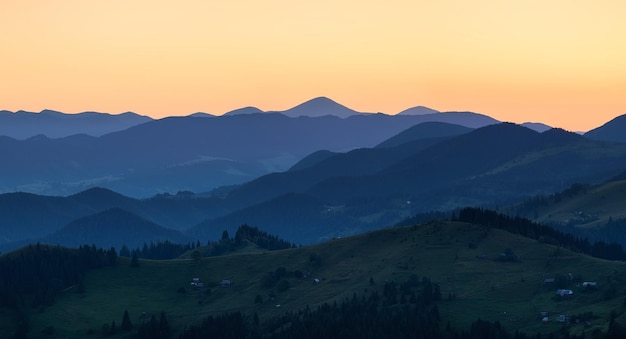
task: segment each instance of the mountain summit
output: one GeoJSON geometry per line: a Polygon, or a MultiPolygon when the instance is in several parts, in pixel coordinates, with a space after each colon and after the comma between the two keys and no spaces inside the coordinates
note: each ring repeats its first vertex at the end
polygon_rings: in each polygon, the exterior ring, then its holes
{"type": "Polygon", "coordinates": [[[626,131],[626,114],[617,117],[608,122],[601,126],[591,130],[583,135],[589,138],[595,140],[618,142],[626,142],[626,133],[623,132],[626,131]]]}
{"type": "Polygon", "coordinates": [[[424,115],[431,114],[440,113],[439,111],[423,106],[415,106],[402,111],[397,114],[400,115],[424,115]]]}
{"type": "Polygon", "coordinates": [[[316,117],[328,115],[336,116],[341,118],[345,118],[350,116],[359,114],[359,113],[328,98],[324,97],[317,97],[284,111],[279,112],[290,117],[296,117],[303,116],[316,117]]]}

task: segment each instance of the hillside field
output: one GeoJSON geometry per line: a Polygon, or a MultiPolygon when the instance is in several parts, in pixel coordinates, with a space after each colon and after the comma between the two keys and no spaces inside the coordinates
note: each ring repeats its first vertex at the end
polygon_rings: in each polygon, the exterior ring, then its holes
{"type": "MultiPolygon", "coordinates": [[[[509,331],[521,330],[529,333],[558,331],[563,324],[555,320],[562,314],[570,317],[572,333],[607,329],[611,312],[619,318],[625,312],[625,263],[602,260],[484,226],[457,222],[433,222],[420,225],[385,229],[347,238],[336,239],[317,245],[279,251],[236,254],[197,260],[185,259],[161,261],[139,260],[139,267],[132,267],[130,258],[119,258],[116,267],[91,270],[85,280],[85,291],[79,294],[75,287],[64,291],[52,306],[25,310],[28,317],[31,336],[67,338],[100,337],[102,326],[113,321],[119,326],[124,310],[128,310],[134,326],[165,311],[174,335],[207,316],[241,310],[248,318],[257,313],[261,323],[285,313],[347,298],[375,289],[381,291],[385,282],[403,282],[415,274],[420,280],[425,276],[441,286],[442,301],[437,304],[442,317],[442,327],[449,323],[453,328],[466,329],[477,319],[498,321],[509,331]],[[573,291],[573,296],[556,298],[556,285],[543,283],[551,277],[573,291]],[[267,283],[270,272],[282,271],[289,286],[285,291],[280,283],[267,283]],[[518,262],[505,262],[493,260],[508,249],[522,260],[518,262]],[[595,317],[586,324],[582,321],[576,324],[577,315],[592,312],[595,317]],[[205,286],[204,293],[190,284],[197,277],[205,286]],[[586,281],[597,282],[597,288],[587,291],[581,284],[586,281]],[[543,324],[541,312],[547,312],[550,321],[543,324]],[[224,280],[230,280],[232,285],[225,287],[219,285],[224,280]]],[[[13,313],[8,310],[0,310],[0,337],[9,337],[13,330],[13,313]]],[[[121,338],[130,334],[118,332],[121,338]]]]}

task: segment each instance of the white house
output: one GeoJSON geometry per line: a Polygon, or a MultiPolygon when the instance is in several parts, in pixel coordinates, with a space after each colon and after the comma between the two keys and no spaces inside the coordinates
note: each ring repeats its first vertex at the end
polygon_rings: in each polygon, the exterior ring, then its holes
{"type": "Polygon", "coordinates": [[[562,297],[566,296],[570,296],[573,295],[573,291],[569,289],[558,289],[556,292],[556,294],[562,297]]]}

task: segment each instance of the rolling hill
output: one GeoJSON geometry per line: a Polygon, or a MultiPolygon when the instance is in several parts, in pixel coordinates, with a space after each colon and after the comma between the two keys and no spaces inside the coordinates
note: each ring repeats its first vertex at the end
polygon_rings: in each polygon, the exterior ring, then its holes
{"type": "MultiPolygon", "coordinates": [[[[133,324],[137,326],[162,311],[167,315],[171,331],[175,334],[207,317],[238,311],[249,321],[256,316],[262,329],[269,330],[273,322],[287,314],[347,300],[374,292],[386,296],[392,286],[402,292],[404,282],[428,279],[439,286],[442,299],[436,303],[441,319],[440,326],[467,330],[476,319],[496,321],[512,333],[517,330],[532,335],[538,332],[544,336],[564,330],[572,334],[608,331],[611,315],[620,323],[624,322],[623,288],[624,263],[597,259],[556,246],[481,225],[456,222],[432,222],[426,224],[386,229],[300,248],[269,252],[232,255],[195,260],[139,261],[139,267],[132,267],[128,258],[119,258],[117,266],[88,271],[84,283],[85,292],[79,293],[71,287],[58,296],[54,304],[40,309],[24,308],[32,337],[43,336],[45,328],[53,327],[56,336],[75,337],[99,333],[104,324],[120,323],[124,310],[128,310],[133,324]],[[287,282],[286,288],[268,282],[268,278],[277,272],[283,272],[282,279],[287,282]],[[515,254],[522,261],[510,262],[494,260],[505,251],[515,254]],[[568,297],[555,297],[556,288],[572,289],[573,294],[568,297]],[[195,277],[206,286],[201,292],[189,284],[195,277]],[[586,281],[597,282],[597,288],[587,290],[582,284],[586,281]],[[565,326],[557,320],[562,313],[571,320],[565,326]],[[220,287],[220,281],[230,280],[228,287],[220,287]],[[560,284],[545,283],[546,279],[554,279],[560,284]],[[542,322],[543,315],[549,318],[547,323],[542,322]]],[[[8,336],[16,325],[7,310],[0,313],[0,335],[8,336]]],[[[118,336],[128,335],[121,331],[118,336]]]]}
{"type": "Polygon", "coordinates": [[[363,149],[339,154],[324,154],[317,160],[306,159],[306,165],[287,172],[270,174],[235,188],[223,198],[234,209],[229,214],[208,220],[191,229],[192,234],[215,234],[225,227],[230,229],[240,223],[249,223],[279,235],[293,234],[293,242],[307,244],[340,235],[353,234],[390,225],[417,213],[439,210],[443,211],[466,206],[506,206],[538,194],[550,194],[563,189],[576,182],[600,182],[622,171],[626,166],[626,147],[622,144],[612,144],[590,140],[577,134],[555,129],[540,133],[514,124],[500,124],[485,127],[425,145],[425,141],[433,139],[418,140],[390,148],[363,149]],[[289,201],[298,206],[299,218],[293,218],[281,204],[289,201]],[[292,229],[307,230],[298,234],[292,229]]]}
{"type": "MultiPolygon", "coordinates": [[[[95,224],[105,224],[109,222],[109,214],[103,212],[113,210],[123,210],[125,213],[117,213],[115,221],[121,224],[130,225],[138,219],[170,229],[180,231],[191,227],[208,218],[224,214],[228,211],[218,199],[211,197],[201,197],[189,192],[182,192],[176,195],[162,195],[142,200],[130,198],[109,190],[100,188],[93,188],[77,194],[65,197],[43,196],[25,193],[14,193],[0,194],[0,251],[6,252],[29,243],[35,243],[75,222],[82,223],[86,221],[95,224]]],[[[116,233],[117,241],[106,242],[118,248],[124,243],[142,243],[147,234],[125,234],[116,233]]],[[[106,246],[99,241],[105,238],[88,238],[99,246],[106,246]]],[[[178,234],[170,240],[182,239],[178,234]]]]}
{"type": "Polygon", "coordinates": [[[76,248],[82,245],[96,244],[103,248],[119,248],[123,245],[133,248],[140,248],[145,243],[169,241],[175,243],[187,243],[191,241],[181,233],[172,229],[168,229],[119,208],[112,208],[96,214],[77,219],[53,233],[38,240],[42,243],[76,248]]]}
{"type": "Polygon", "coordinates": [[[609,243],[617,243],[626,247],[626,236],[623,231],[626,221],[626,213],[623,208],[623,203],[626,199],[626,181],[622,175],[602,183],[594,184],[575,184],[565,190],[552,194],[533,197],[523,202],[503,209],[507,213],[523,216],[551,226],[566,232],[598,241],[603,241],[609,243]]]}

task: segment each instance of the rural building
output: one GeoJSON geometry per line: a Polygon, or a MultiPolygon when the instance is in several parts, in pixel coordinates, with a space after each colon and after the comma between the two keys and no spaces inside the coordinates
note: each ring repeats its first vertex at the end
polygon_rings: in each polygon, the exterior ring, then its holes
{"type": "Polygon", "coordinates": [[[556,292],[556,294],[562,297],[566,296],[570,296],[573,295],[573,291],[569,289],[558,289],[556,292]]]}
{"type": "Polygon", "coordinates": [[[584,282],[582,284],[583,287],[595,287],[597,286],[597,282],[593,282],[588,281],[584,282]]]}
{"type": "Polygon", "coordinates": [[[232,281],[228,279],[225,279],[220,282],[220,286],[225,287],[230,287],[232,285],[232,281]]]}

